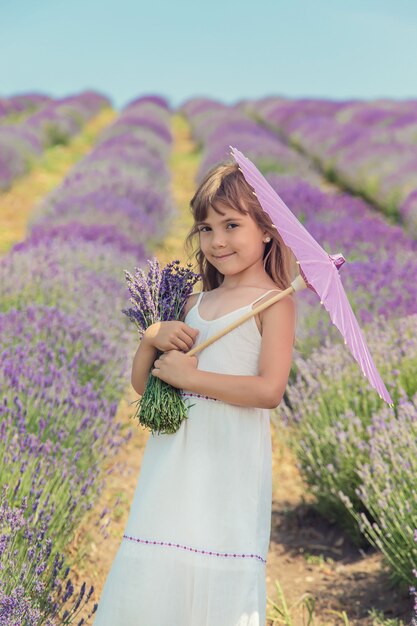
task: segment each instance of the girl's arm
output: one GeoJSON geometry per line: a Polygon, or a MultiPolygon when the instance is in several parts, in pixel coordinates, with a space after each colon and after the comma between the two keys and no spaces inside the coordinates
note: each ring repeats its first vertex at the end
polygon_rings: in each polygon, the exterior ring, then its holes
{"type": "Polygon", "coordinates": [[[190,375],[185,388],[189,391],[207,395],[225,402],[242,406],[265,408],[276,408],[280,403],[284,394],[291,368],[293,344],[295,335],[296,307],[293,296],[287,296],[281,300],[267,307],[262,313],[262,340],[258,371],[258,376],[247,376],[219,374],[202,370],[191,370],[190,375]]]}
{"type": "MultiPolygon", "coordinates": [[[[141,397],[145,390],[150,371],[156,358],[157,350],[153,344],[151,338],[145,332],[142,337],[132,363],[131,382],[133,388],[141,397]]],[[[189,296],[183,308],[183,310],[179,318],[180,321],[184,321],[184,319],[191,307],[195,304],[198,297],[198,293],[189,296]]]]}
{"type": "Polygon", "coordinates": [[[143,334],[133,360],[131,376],[131,382],[132,386],[137,393],[142,396],[146,387],[147,382],[151,368],[156,358],[157,350],[151,343],[145,333],[143,334]]]}

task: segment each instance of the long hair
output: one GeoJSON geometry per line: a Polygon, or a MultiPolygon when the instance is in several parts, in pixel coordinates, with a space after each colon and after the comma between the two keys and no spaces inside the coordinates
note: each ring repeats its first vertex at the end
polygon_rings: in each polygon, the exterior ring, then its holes
{"type": "MultiPolygon", "coordinates": [[[[249,214],[262,230],[267,232],[271,239],[265,246],[263,260],[265,270],[279,289],[286,290],[297,275],[296,259],[292,251],[283,241],[277,230],[274,226],[269,215],[263,210],[251,187],[247,182],[235,161],[224,161],[211,168],[200,183],[190,203],[194,224],[186,237],[185,244],[189,262],[193,253],[193,239],[198,233],[198,222],[206,220],[209,207],[220,213],[215,204],[227,205],[242,214],[249,214]]],[[[223,281],[224,276],[206,259],[198,244],[195,253],[198,270],[202,277],[203,291],[209,291],[218,287],[223,281]]]]}

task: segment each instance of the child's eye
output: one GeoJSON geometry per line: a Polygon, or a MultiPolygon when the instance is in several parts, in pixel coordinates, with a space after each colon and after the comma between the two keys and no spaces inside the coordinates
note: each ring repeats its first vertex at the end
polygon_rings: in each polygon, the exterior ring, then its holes
{"type": "MultiPolygon", "coordinates": [[[[199,229],[199,232],[204,232],[205,227],[206,228],[210,228],[211,227],[204,226],[199,229]]],[[[227,226],[238,226],[238,224],[232,223],[228,223],[227,226]]]]}

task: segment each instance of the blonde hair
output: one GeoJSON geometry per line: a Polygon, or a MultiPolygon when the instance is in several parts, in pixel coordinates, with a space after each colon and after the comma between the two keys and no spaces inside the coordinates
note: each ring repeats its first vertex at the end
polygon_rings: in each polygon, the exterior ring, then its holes
{"type": "MultiPolygon", "coordinates": [[[[188,257],[189,261],[193,252],[192,247],[193,236],[198,235],[198,223],[205,220],[210,206],[218,213],[222,213],[213,205],[217,203],[229,206],[242,214],[249,214],[262,230],[267,232],[271,239],[265,246],[263,260],[265,270],[279,289],[287,289],[298,273],[296,259],[291,249],[285,244],[267,212],[263,210],[252,188],[247,182],[235,161],[224,161],[211,168],[200,183],[190,203],[194,224],[186,237],[185,244],[186,250],[191,251],[188,257]]],[[[207,260],[199,247],[195,253],[198,270],[202,277],[203,291],[209,291],[218,287],[222,283],[224,276],[211,264],[207,260]]]]}

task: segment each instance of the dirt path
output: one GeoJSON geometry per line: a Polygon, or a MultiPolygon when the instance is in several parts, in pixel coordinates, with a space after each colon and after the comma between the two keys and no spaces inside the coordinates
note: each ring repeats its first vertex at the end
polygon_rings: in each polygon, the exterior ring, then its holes
{"type": "MultiPolygon", "coordinates": [[[[287,434],[280,424],[278,410],[271,412],[271,426],[273,445],[273,506],[271,540],[266,570],[268,598],[277,603],[276,579],[281,584],[288,604],[296,602],[304,594],[310,591],[316,599],[317,626],[343,624],[342,620],[328,611],[346,611],[352,626],[372,626],[376,623],[366,614],[372,606],[384,611],[387,617],[402,615],[403,619],[409,615],[411,604],[407,594],[401,595],[389,586],[388,576],[381,574],[381,556],[374,553],[366,555],[355,548],[339,530],[315,514],[311,506],[293,456],[286,441],[287,434]]],[[[105,468],[113,472],[107,479],[107,485],[96,505],[77,532],[68,552],[73,558],[72,579],[79,586],[84,580],[95,587],[93,602],[98,601],[106,578],[121,541],[139,475],[144,448],[149,434],[129,419],[133,412],[128,403],[138,398],[130,386],[125,398],[120,404],[117,419],[134,430],[131,440],[105,468]],[[94,524],[105,506],[110,512],[101,522],[107,524],[111,519],[107,540],[94,524]]],[[[191,141],[188,126],[180,116],[176,115],[173,120],[173,131],[175,142],[171,163],[173,175],[172,192],[180,211],[165,242],[155,253],[162,265],[178,257],[184,264],[186,260],[182,247],[185,235],[191,225],[188,204],[194,190],[198,159],[191,141]]],[[[293,626],[303,626],[301,611],[293,611],[293,626]]],[[[273,609],[269,603],[267,614],[273,609]]],[[[272,620],[266,624],[272,626],[272,620]]]]}

